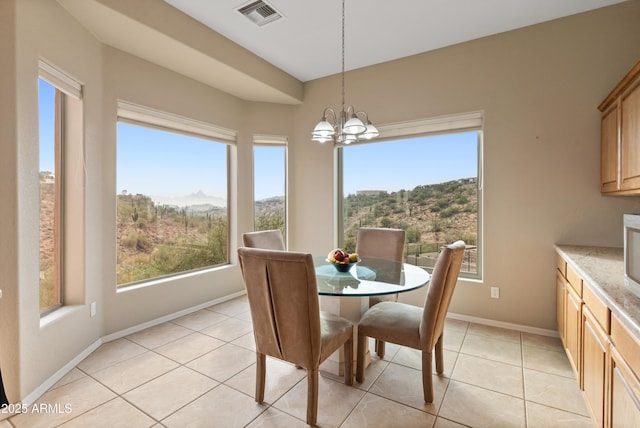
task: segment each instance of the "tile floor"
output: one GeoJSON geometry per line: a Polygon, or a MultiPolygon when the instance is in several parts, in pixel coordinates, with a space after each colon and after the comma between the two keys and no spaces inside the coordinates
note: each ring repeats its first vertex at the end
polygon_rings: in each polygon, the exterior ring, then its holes
{"type": "MultiPolygon", "coordinates": [[[[241,297],[104,344],[79,364],[39,399],[38,403],[70,408],[70,412],[18,414],[0,421],[0,427],[48,427],[304,427],[306,407],[306,372],[279,360],[268,359],[265,403],[260,405],[254,402],[255,359],[251,321],[246,297],[241,297]]],[[[419,351],[388,344],[384,361],[373,355],[364,383],[348,387],[336,376],[322,372],[319,384],[318,426],[323,427],[525,427],[592,427],[584,404],[559,339],[448,319],[445,330],[445,374],[440,377],[434,374],[434,404],[423,403],[419,351]]]]}

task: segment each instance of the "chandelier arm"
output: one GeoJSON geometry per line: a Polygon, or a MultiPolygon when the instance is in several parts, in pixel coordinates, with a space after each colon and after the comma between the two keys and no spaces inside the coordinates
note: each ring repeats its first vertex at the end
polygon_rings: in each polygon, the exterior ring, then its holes
{"type": "Polygon", "coordinates": [[[322,120],[316,126],[312,134],[312,140],[317,141],[322,143],[333,139],[334,143],[342,145],[357,141],[359,137],[369,139],[379,136],[379,132],[369,120],[367,112],[361,111],[356,111],[354,105],[346,105],[345,64],[345,0],[342,0],[342,20],[341,47],[342,51],[341,66],[341,108],[339,112],[329,107],[324,109],[322,120]],[[359,116],[365,117],[363,122],[359,116]]]}
{"type": "Polygon", "coordinates": [[[328,107],[324,109],[323,114],[323,118],[327,119],[327,120],[335,126],[335,125],[337,121],[337,115],[334,109],[330,107],[328,107]]]}
{"type": "Polygon", "coordinates": [[[356,116],[360,115],[364,115],[364,120],[362,121],[366,124],[368,122],[369,122],[368,114],[364,111],[358,111],[354,113],[356,116]]]}

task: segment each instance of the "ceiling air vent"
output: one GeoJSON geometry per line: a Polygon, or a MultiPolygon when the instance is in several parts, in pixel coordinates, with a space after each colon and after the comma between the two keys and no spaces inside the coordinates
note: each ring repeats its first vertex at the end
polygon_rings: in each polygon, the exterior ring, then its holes
{"type": "Polygon", "coordinates": [[[282,17],[275,9],[261,0],[258,0],[240,8],[238,11],[257,25],[261,26],[274,21],[282,17]]]}

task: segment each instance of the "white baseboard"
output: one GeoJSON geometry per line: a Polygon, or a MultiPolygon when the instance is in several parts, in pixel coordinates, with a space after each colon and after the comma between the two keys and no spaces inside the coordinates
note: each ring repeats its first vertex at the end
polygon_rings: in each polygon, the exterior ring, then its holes
{"type": "MultiPolygon", "coordinates": [[[[102,337],[94,342],[60,369],[22,400],[23,404],[30,406],[41,396],[101,345],[106,343],[163,323],[197,311],[235,298],[247,293],[243,290],[238,292],[216,299],[167,315],[158,318],[135,326],[118,331],[102,337]]],[[[458,320],[536,334],[553,337],[559,337],[558,331],[537,328],[528,326],[463,315],[452,313],[448,313],[447,318],[458,320]]]]}
{"type": "Polygon", "coordinates": [[[558,331],[554,330],[543,329],[524,325],[510,323],[488,319],[452,313],[448,312],[447,318],[491,326],[535,334],[552,337],[559,337],[558,331]]]}
{"type": "Polygon", "coordinates": [[[43,383],[23,399],[21,403],[27,406],[30,406],[69,372],[79,364],[83,360],[98,348],[103,343],[103,339],[98,339],[90,345],[55,373],[43,383]]]}
{"type": "Polygon", "coordinates": [[[216,299],[167,315],[149,321],[141,324],[124,329],[102,337],[103,344],[143,330],[163,323],[189,314],[216,304],[219,304],[224,302],[246,294],[246,290],[243,290],[217,299],[216,299]]]}
{"type": "Polygon", "coordinates": [[[238,292],[216,299],[182,310],[111,334],[101,337],[66,364],[33,391],[24,398],[21,403],[27,406],[31,406],[40,397],[102,344],[124,337],[128,335],[163,323],[197,311],[235,298],[246,294],[245,289],[238,292]]]}

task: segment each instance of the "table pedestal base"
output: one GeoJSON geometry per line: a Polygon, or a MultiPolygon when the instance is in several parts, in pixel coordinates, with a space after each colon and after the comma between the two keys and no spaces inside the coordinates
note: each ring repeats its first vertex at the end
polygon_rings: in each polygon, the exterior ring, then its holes
{"type": "MultiPolygon", "coordinates": [[[[341,297],[329,296],[320,296],[320,310],[338,315],[351,321],[354,323],[353,354],[352,371],[355,377],[356,366],[357,338],[357,326],[362,316],[369,309],[369,298],[366,296],[341,297]]],[[[321,365],[321,369],[338,376],[344,376],[344,351],[341,349],[333,354],[321,365]]],[[[370,356],[368,348],[365,353],[365,367],[368,367],[370,363],[370,356]]]]}

